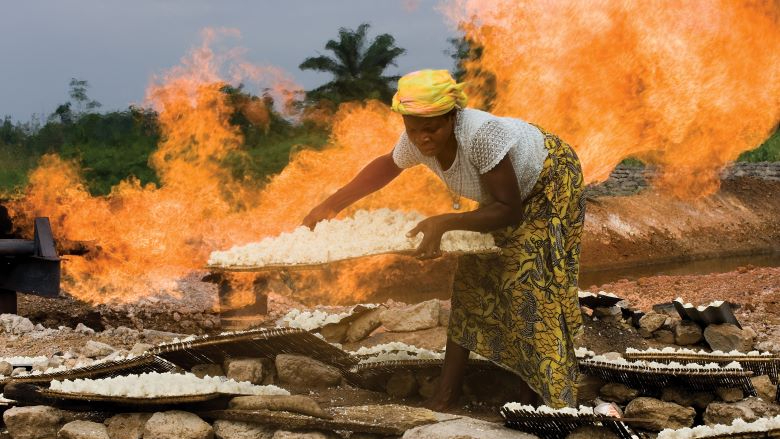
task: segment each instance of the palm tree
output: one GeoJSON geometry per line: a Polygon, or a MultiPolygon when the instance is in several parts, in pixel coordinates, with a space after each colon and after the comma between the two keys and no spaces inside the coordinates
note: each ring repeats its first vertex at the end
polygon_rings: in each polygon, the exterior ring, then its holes
{"type": "Polygon", "coordinates": [[[370,26],[364,22],[355,30],[340,27],[338,40],[329,40],[324,48],[333,52],[335,57],[322,55],[306,58],[298,67],[303,70],[313,70],[332,73],[333,80],[313,90],[307,92],[307,100],[314,101],[326,99],[337,103],[352,100],[361,100],[373,98],[389,103],[393,94],[394,84],[400,76],[383,76],[384,71],[391,65],[396,66],[395,59],[405,53],[405,49],[395,46],[395,39],[389,34],[378,35],[366,48],[367,42],[366,33],[370,26]]]}

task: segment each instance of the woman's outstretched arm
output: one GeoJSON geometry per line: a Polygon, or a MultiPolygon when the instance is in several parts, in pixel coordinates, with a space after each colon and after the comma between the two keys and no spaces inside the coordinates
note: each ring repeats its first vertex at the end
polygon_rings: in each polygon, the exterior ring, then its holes
{"type": "Polygon", "coordinates": [[[339,212],[360,199],[384,187],[400,174],[403,170],[395,164],[391,152],[376,158],[360,171],[350,182],[330,196],[315,208],[303,219],[302,224],[310,228],[314,227],[319,221],[335,217],[339,212]]]}

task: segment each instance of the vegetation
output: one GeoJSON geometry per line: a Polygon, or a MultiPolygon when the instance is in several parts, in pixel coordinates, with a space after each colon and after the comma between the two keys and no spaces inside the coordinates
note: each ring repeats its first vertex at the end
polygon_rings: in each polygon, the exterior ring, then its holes
{"type": "Polygon", "coordinates": [[[396,58],[405,53],[405,49],[396,46],[394,37],[388,34],[380,34],[368,45],[367,32],[370,26],[364,23],[355,30],[340,28],[338,40],[329,40],[324,47],[333,53],[334,57],[323,55],[306,58],[298,67],[303,70],[314,70],[332,74],[333,79],[320,87],[307,92],[307,101],[312,102],[323,100],[339,103],[355,100],[376,99],[389,103],[394,93],[394,85],[400,76],[385,76],[384,71],[390,66],[395,64],[396,58]]]}

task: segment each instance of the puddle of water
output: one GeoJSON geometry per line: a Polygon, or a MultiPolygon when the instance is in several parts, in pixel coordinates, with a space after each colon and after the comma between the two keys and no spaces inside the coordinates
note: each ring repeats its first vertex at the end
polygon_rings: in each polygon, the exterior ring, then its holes
{"type": "Polygon", "coordinates": [[[689,261],[664,263],[618,269],[611,269],[595,271],[585,271],[580,274],[579,283],[581,289],[587,289],[592,286],[596,286],[617,281],[622,279],[635,280],[644,277],[660,275],[700,275],[729,272],[748,265],[759,267],[780,267],[780,253],[772,253],[770,254],[726,257],[689,261]]]}

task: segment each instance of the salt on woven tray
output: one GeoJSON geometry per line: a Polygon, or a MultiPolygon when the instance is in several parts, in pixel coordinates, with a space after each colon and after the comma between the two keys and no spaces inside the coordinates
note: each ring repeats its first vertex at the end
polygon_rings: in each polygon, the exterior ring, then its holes
{"type": "MultiPolygon", "coordinates": [[[[208,269],[235,271],[257,271],[283,269],[297,269],[316,268],[330,263],[383,254],[412,254],[422,240],[422,234],[409,238],[405,234],[426,217],[414,212],[407,213],[382,209],[373,211],[359,211],[351,218],[328,220],[318,223],[313,231],[301,226],[290,232],[266,238],[258,242],[234,247],[228,250],[212,252],[207,263],[208,269]]],[[[449,231],[442,236],[441,250],[446,253],[460,254],[483,253],[495,253],[501,251],[496,247],[491,235],[465,231],[449,231]]]]}
{"type": "Polygon", "coordinates": [[[151,372],[168,372],[175,369],[175,365],[163,359],[148,353],[138,356],[130,356],[108,361],[96,361],[88,365],[71,368],[61,367],[8,377],[0,377],[0,389],[12,381],[26,383],[47,383],[56,379],[68,379],[99,378],[151,372]]]}
{"type": "Polygon", "coordinates": [[[554,409],[546,406],[534,407],[517,403],[507,403],[501,408],[500,412],[505,421],[505,425],[510,428],[535,434],[543,439],[556,439],[565,437],[580,426],[603,426],[609,428],[621,439],[639,439],[638,435],[626,424],[634,420],[629,418],[617,418],[594,413],[592,408],[581,406],[577,409],[573,408],[554,409]]]}
{"type": "Polygon", "coordinates": [[[347,370],[358,361],[346,352],[328,343],[310,332],[294,328],[274,328],[272,329],[258,329],[225,333],[215,336],[190,337],[159,345],[148,351],[188,371],[197,364],[223,364],[227,358],[255,357],[260,358],[273,358],[279,354],[298,354],[310,357],[343,370],[347,370]]]}
{"type": "Polygon", "coordinates": [[[663,349],[657,349],[637,350],[629,347],[623,356],[628,360],[641,360],[666,363],[675,362],[683,364],[695,363],[701,365],[712,363],[723,365],[733,362],[738,362],[744,369],[752,371],[755,376],[768,375],[775,385],[780,381],[780,355],[769,352],[752,351],[745,353],[737,351],[726,352],[718,351],[709,352],[701,350],[695,350],[683,348],[672,348],[668,347],[663,349]]]}
{"type": "Polygon", "coordinates": [[[752,371],[743,369],[739,363],[733,362],[724,366],[714,363],[703,365],[692,363],[687,364],[654,362],[641,360],[631,362],[624,359],[613,360],[598,355],[594,357],[580,360],[579,367],[582,372],[598,377],[607,381],[621,383],[644,392],[648,392],[677,383],[695,390],[708,391],[715,387],[739,387],[748,395],[757,395],[750,378],[754,375],[752,371]]]}
{"type": "Polygon", "coordinates": [[[656,438],[661,439],[716,439],[727,438],[750,439],[776,438],[780,437],[780,416],[774,417],[762,418],[749,422],[739,418],[733,421],[731,425],[726,425],[718,424],[709,426],[705,425],[691,428],[673,429],[663,429],[656,438]]]}

